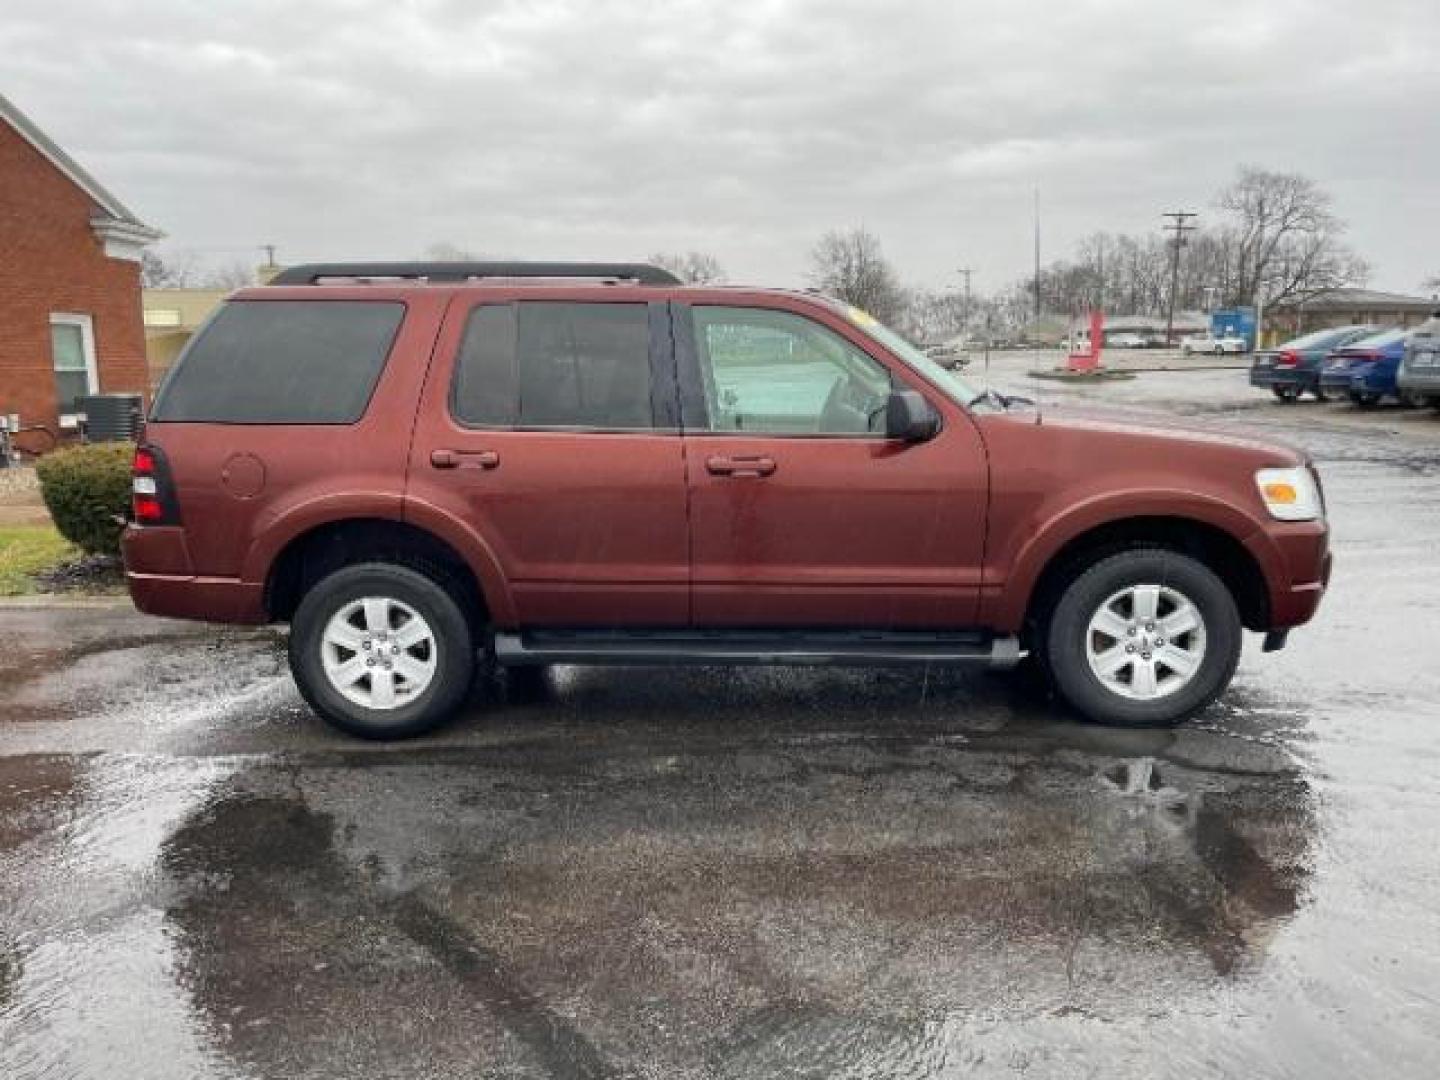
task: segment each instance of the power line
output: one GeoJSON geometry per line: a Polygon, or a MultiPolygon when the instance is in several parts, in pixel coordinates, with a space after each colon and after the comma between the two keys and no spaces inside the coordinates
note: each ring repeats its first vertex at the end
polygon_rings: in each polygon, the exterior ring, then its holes
{"type": "Polygon", "coordinates": [[[1179,211],[1162,213],[1161,217],[1173,220],[1173,224],[1166,226],[1167,230],[1173,229],[1174,235],[1170,242],[1173,247],[1166,334],[1165,340],[1168,347],[1173,344],[1173,327],[1178,284],[1178,278],[1181,249],[1187,242],[1185,238],[1187,234],[1196,230],[1197,226],[1188,224],[1189,220],[1199,216],[1196,212],[1179,211]]]}

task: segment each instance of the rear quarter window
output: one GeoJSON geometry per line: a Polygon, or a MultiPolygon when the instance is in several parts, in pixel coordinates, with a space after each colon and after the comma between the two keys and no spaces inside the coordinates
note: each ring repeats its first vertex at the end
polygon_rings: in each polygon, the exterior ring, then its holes
{"type": "Polygon", "coordinates": [[[250,424],[352,424],[364,414],[404,316],[404,304],[384,301],[269,300],[229,302],[219,310],[182,355],[158,395],[150,418],[156,421],[250,424]]]}

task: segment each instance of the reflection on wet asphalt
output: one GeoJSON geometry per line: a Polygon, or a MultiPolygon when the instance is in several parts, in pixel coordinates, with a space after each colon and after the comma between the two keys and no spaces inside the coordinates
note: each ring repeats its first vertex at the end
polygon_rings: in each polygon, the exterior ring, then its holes
{"type": "Polygon", "coordinates": [[[1440,622],[1440,467],[1436,444],[1306,429],[1300,419],[1247,411],[1322,455],[1340,565],[1320,622],[1269,658],[1251,644],[1228,699],[1177,732],[1117,732],[1076,724],[1031,686],[972,672],[558,669],[538,684],[487,682],[463,721],[428,740],[392,747],[333,736],[304,710],[289,683],[277,634],[150,621],[122,609],[0,610],[10,647],[0,662],[0,1069],[4,1077],[615,1076],[1431,1076],[1440,1046],[1440,666],[1432,661],[1440,622]]]}

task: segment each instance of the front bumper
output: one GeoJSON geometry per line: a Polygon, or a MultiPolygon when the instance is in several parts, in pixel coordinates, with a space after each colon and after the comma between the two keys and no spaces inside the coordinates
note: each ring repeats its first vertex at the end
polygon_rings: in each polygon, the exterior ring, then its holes
{"type": "Polygon", "coordinates": [[[1402,368],[1397,377],[1398,388],[1411,392],[1430,395],[1440,395],[1440,367],[1428,367],[1422,368],[1402,368]]]}
{"type": "Polygon", "coordinates": [[[1308,622],[1314,615],[1328,587],[1333,567],[1333,557],[1329,547],[1329,529],[1323,521],[1280,523],[1253,535],[1245,545],[1261,566],[1268,586],[1269,614],[1264,630],[1283,630],[1308,622]]]}

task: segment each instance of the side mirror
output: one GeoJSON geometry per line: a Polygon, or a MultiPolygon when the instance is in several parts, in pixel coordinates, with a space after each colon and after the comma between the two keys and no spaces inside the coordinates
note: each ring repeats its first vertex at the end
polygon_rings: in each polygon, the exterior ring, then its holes
{"type": "Polygon", "coordinates": [[[887,399],[885,409],[885,437],[912,442],[922,442],[932,438],[939,432],[940,418],[920,393],[910,389],[897,389],[891,391],[887,399]]]}

